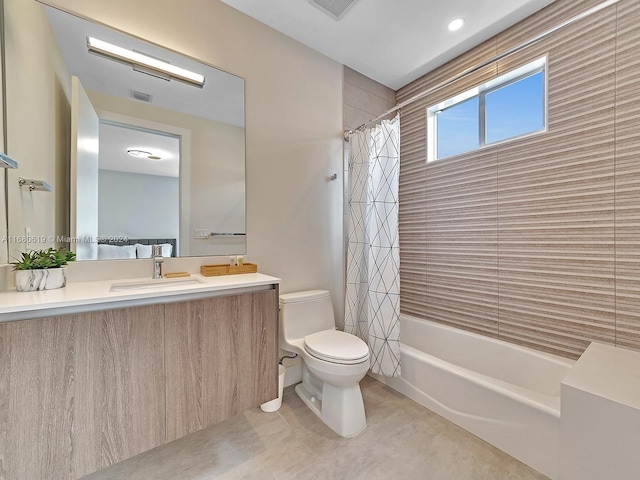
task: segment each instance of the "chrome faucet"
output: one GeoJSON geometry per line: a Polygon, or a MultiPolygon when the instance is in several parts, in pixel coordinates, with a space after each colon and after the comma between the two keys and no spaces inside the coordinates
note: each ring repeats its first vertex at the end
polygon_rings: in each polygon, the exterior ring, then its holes
{"type": "Polygon", "coordinates": [[[162,267],[164,260],[162,253],[162,245],[152,245],[153,270],[153,279],[157,279],[162,278],[162,267]]]}

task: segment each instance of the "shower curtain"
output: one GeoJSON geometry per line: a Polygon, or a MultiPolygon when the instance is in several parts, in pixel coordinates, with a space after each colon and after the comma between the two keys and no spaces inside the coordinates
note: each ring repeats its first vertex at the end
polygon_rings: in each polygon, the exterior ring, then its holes
{"type": "Polygon", "coordinates": [[[369,345],[372,372],[388,376],[400,376],[399,315],[399,265],[398,220],[399,132],[399,115],[372,128],[350,134],[349,141],[348,235],[345,307],[345,331],[357,335],[369,345]]]}

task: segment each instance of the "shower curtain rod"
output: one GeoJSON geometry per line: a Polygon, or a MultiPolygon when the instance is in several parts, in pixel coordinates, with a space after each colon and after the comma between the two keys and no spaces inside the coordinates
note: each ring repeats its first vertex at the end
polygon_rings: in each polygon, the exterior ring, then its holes
{"type": "Polygon", "coordinates": [[[536,43],[556,32],[603,9],[619,2],[621,0],[607,0],[569,19],[526,41],[472,67],[440,83],[435,86],[423,91],[408,99],[396,105],[382,114],[363,124],[352,130],[345,130],[345,134],[350,134],[356,131],[362,130],[374,123],[412,103],[425,97],[430,94],[448,86],[457,81],[479,70],[484,67],[522,50],[527,47],[536,43]]]}

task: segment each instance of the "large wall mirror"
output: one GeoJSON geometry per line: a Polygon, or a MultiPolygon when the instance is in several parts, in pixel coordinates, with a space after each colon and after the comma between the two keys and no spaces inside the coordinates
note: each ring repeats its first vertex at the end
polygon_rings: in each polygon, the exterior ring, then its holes
{"type": "Polygon", "coordinates": [[[246,253],[245,221],[245,100],[243,79],[169,50],[31,0],[4,0],[7,80],[7,140],[9,153],[19,162],[19,169],[8,174],[9,257],[15,257],[15,251],[55,244],[75,248],[79,260],[142,258],[150,256],[149,244],[165,244],[165,256],[225,255],[246,253]],[[19,178],[45,182],[52,190],[19,186],[19,178]],[[50,145],[38,151],[35,141],[50,145]],[[38,58],[47,64],[38,67],[38,58]]]}

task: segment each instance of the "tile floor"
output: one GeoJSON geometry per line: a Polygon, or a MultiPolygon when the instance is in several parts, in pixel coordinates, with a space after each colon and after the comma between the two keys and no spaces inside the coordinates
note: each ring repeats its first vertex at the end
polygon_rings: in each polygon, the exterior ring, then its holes
{"type": "Polygon", "coordinates": [[[380,479],[409,480],[523,480],[548,478],[370,377],[365,377],[361,383],[369,427],[353,440],[340,438],[321,422],[299,399],[291,387],[285,389],[282,406],[278,412],[267,413],[255,408],[243,414],[85,477],[89,480],[117,479],[156,480],[255,479],[332,480],[380,479]]]}

